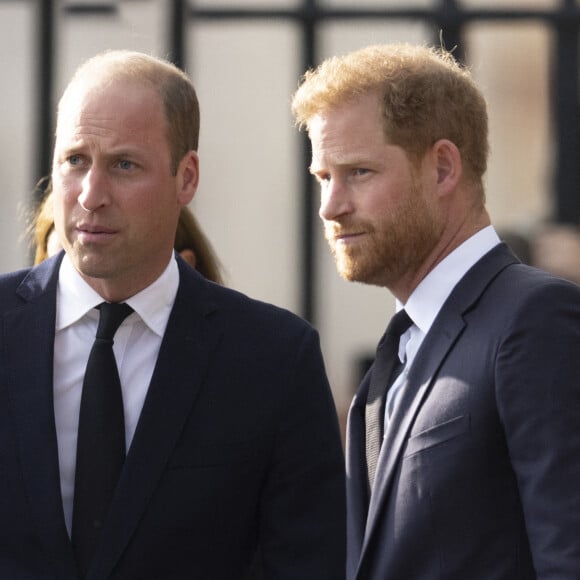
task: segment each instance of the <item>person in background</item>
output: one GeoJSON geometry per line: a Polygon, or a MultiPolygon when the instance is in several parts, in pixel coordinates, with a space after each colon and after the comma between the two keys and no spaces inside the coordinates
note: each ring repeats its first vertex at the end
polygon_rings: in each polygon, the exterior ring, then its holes
{"type": "Polygon", "coordinates": [[[530,252],[533,265],[574,282],[580,285],[580,229],[577,225],[561,223],[544,223],[537,226],[530,240],[530,252]]]}
{"type": "Polygon", "coordinates": [[[199,177],[199,107],[193,84],[183,72],[166,61],[133,51],[108,51],[81,64],[59,101],[51,181],[55,229],[64,250],[32,268],[0,276],[0,576],[13,580],[56,579],[162,580],[245,580],[257,559],[264,580],[341,579],[344,575],[345,543],[345,474],[338,422],[316,331],[300,317],[204,279],[173,250],[180,213],[196,194],[199,177]]]}
{"type": "Polygon", "coordinates": [[[174,243],[174,247],[181,257],[199,272],[207,279],[220,284],[224,284],[221,265],[209,240],[203,231],[197,219],[191,210],[185,205],[180,212],[176,234],[174,243]]]}
{"type": "MultiPolygon", "coordinates": [[[[188,207],[184,206],[180,211],[174,246],[176,250],[185,261],[195,268],[207,279],[223,285],[222,267],[211,244],[194,215],[188,207]]],[[[54,228],[53,209],[53,200],[49,185],[44,198],[35,214],[29,229],[34,246],[34,266],[60,251],[62,247],[54,228]]]]}
{"type": "Polygon", "coordinates": [[[323,62],[317,69],[308,71],[293,98],[293,112],[299,126],[306,128],[312,145],[311,171],[321,185],[320,217],[340,275],[347,280],[382,286],[395,295],[397,312],[378,347],[375,361],[352,401],[347,428],[347,476],[348,580],[579,579],[580,567],[580,289],[572,283],[521,263],[499,239],[486,210],[483,180],[488,158],[488,123],[485,99],[468,71],[446,50],[405,44],[371,46],[323,62]]]}
{"type": "Polygon", "coordinates": [[[33,261],[33,265],[37,265],[62,250],[62,246],[54,228],[53,207],[53,197],[49,183],[46,193],[38,207],[34,213],[27,229],[28,236],[30,239],[34,254],[33,261]]]}

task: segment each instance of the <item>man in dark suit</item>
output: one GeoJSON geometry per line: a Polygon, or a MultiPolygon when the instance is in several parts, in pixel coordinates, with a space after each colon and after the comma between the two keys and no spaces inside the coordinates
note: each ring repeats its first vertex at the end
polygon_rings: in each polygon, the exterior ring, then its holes
{"type": "Polygon", "coordinates": [[[468,71],[443,50],[407,45],[371,46],[325,62],[306,75],[293,100],[293,113],[312,139],[312,172],[321,184],[320,216],[340,273],[345,279],[383,286],[395,294],[397,313],[393,320],[407,322],[396,331],[390,326],[378,348],[374,364],[363,380],[350,409],[347,431],[347,577],[351,580],[515,580],[580,578],[580,290],[573,284],[521,264],[497,236],[484,205],[483,177],[488,157],[487,104],[468,71]]]}
{"type": "MultiPolygon", "coordinates": [[[[172,252],[180,208],[190,202],[197,189],[199,110],[195,92],[187,76],[169,63],[136,52],[114,51],[93,58],[78,69],[59,104],[52,178],[56,229],[65,251],[36,267],[0,277],[0,578],[12,580],[150,580],[242,580],[257,568],[262,579],[333,580],[344,577],[345,542],[344,467],[337,419],[315,331],[298,317],[205,280],[172,252]],[[94,365],[104,392],[123,392],[102,403],[85,369],[99,320],[110,310],[127,308],[102,303],[127,303],[132,309],[115,334],[111,379],[102,378],[105,361],[94,365]],[[101,496],[106,483],[96,466],[107,444],[117,444],[118,431],[124,437],[120,470],[101,513],[91,493],[101,496]],[[121,429],[104,410],[95,418],[93,410],[121,403],[121,429]],[[85,391],[97,402],[85,406],[85,391]]],[[[103,335],[92,350],[111,349],[111,340],[103,335]]]]}

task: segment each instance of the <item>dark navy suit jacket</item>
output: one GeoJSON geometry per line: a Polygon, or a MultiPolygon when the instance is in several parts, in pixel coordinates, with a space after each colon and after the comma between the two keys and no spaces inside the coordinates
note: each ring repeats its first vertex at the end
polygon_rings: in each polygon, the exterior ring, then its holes
{"type": "MultiPolygon", "coordinates": [[[[344,577],[345,542],[344,467],[336,414],[321,356],[317,333],[297,316],[208,282],[180,261],[180,284],[144,406],[103,531],[89,580],[235,580],[245,578],[258,547],[265,580],[336,580],[344,577]]],[[[0,578],[8,580],[74,580],[77,573],[63,517],[52,393],[55,300],[60,256],[35,268],[0,276],[0,578]]]]}
{"type": "Polygon", "coordinates": [[[367,518],[368,495],[364,451],[364,409],[369,380],[365,378],[350,410],[347,440],[348,580],[483,580],[580,579],[580,290],[577,286],[521,264],[502,243],[487,254],[460,281],[444,305],[418,351],[388,429],[377,468],[376,484],[367,518]]]}

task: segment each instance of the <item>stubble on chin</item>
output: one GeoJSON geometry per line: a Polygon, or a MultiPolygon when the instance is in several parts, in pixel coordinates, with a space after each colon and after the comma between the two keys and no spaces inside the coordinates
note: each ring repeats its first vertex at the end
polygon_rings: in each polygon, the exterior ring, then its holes
{"type": "Polygon", "coordinates": [[[99,279],[108,277],[110,274],[110,260],[99,252],[74,244],[67,252],[75,268],[83,277],[99,279]]]}

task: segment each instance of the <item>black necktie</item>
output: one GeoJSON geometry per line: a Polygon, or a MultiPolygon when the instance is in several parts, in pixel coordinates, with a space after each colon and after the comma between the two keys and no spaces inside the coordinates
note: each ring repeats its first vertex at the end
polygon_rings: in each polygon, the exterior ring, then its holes
{"type": "Polygon", "coordinates": [[[395,380],[402,367],[398,354],[399,344],[401,335],[413,324],[405,310],[400,310],[391,320],[377,348],[375,360],[372,370],[365,412],[366,434],[366,454],[368,479],[370,490],[373,486],[377,463],[383,436],[384,415],[386,395],[389,388],[395,380]]]}
{"type": "Polygon", "coordinates": [[[126,304],[104,303],[99,306],[100,314],[98,329],[88,360],[83,385],[79,419],[72,529],[72,542],[82,579],[85,577],[99,537],[100,529],[105,518],[125,457],[125,431],[123,401],[119,376],[113,352],[113,338],[120,324],[133,310],[126,304]]]}

